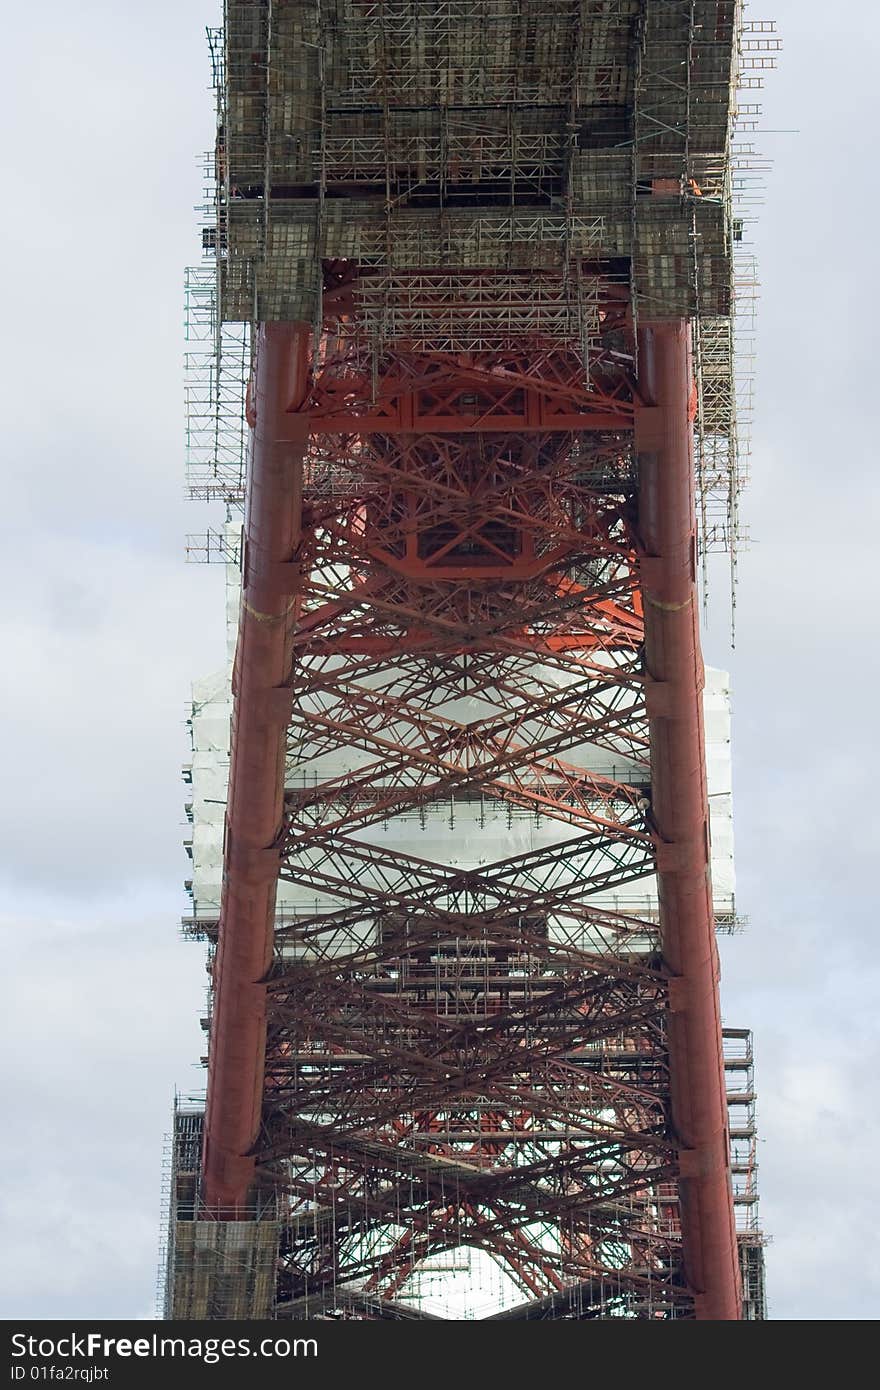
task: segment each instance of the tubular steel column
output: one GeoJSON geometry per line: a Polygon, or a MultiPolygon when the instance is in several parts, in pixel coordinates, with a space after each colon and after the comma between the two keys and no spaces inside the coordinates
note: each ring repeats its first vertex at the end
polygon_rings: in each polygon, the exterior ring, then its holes
{"type": "Polygon", "coordinates": [[[719,964],[715,936],[709,860],[709,827],[701,692],[704,681],[699,635],[696,578],[696,529],[690,405],[692,390],[688,321],[644,325],[639,338],[641,397],[649,403],[635,410],[640,483],[640,532],[645,551],[640,563],[645,629],[645,660],[652,767],[652,811],[656,830],[662,950],[671,975],[668,1039],[672,1120],[681,1144],[679,1188],[685,1264],[698,1318],[736,1320],[742,1315],[732,1195],[719,997],[719,964]]]}
{"type": "Polygon", "coordinates": [[[214,974],[214,997],[204,1151],[204,1202],[216,1215],[228,1217],[244,1208],[256,1164],[251,1152],[260,1125],[266,1038],[266,974],[271,962],[279,855],[276,842],[282,825],[285,735],[290,711],[290,640],[297,607],[298,568],[295,559],[301,534],[302,464],[308,433],[308,416],[298,413],[306,393],[310,329],[302,324],[261,324],[257,341],[250,420],[252,429],[238,641],[234,668],[230,771],[219,938],[214,974]]]}

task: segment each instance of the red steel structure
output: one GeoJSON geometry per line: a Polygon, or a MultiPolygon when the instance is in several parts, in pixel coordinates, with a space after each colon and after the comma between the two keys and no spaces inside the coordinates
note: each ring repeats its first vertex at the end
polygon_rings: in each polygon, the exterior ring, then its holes
{"type": "Polygon", "coordinates": [[[546,4],[311,4],[227,5],[219,231],[221,314],[238,318],[236,295],[255,304],[240,619],[234,668],[231,758],[202,1155],[178,1218],[171,1302],[174,1315],[418,1317],[406,1287],[426,1260],[462,1246],[487,1252],[521,1291],[523,1305],[495,1316],[740,1318],[742,1305],[712,894],[698,612],[694,341],[701,315],[725,318],[729,207],[710,196],[713,162],[728,136],[737,39],[735,4],[561,3],[548,38],[546,4]],[[323,63],[318,190],[278,152],[287,94],[321,85],[299,55],[310,42],[323,63]],[[490,53],[489,82],[502,83],[500,52],[510,32],[522,40],[505,51],[524,93],[492,103],[454,87],[459,73],[490,53]],[[429,110],[447,137],[404,179],[396,139],[429,110]],[[424,97],[433,53],[472,125],[466,171],[449,103],[424,97]],[[347,45],[360,91],[366,54],[379,76],[353,118],[334,73],[347,45]],[[639,915],[626,905],[629,886],[655,881],[660,912],[639,915]],[[535,829],[500,846],[481,830],[502,816],[535,829]],[[539,84],[563,139],[530,126],[539,84]],[[458,815],[475,838],[440,844],[440,822],[458,815]],[[323,231],[361,221],[359,246],[323,231]],[[609,232],[616,199],[635,219],[609,232]],[[577,76],[573,95],[559,95],[567,64],[577,76]],[[299,905],[279,911],[279,881],[299,905]],[[238,1266],[222,1242],[235,1230],[238,1266]]]}

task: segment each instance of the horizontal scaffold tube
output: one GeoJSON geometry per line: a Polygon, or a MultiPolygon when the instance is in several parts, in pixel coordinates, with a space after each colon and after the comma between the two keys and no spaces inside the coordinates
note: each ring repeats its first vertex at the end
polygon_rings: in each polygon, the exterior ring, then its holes
{"type": "Polygon", "coordinates": [[[249,411],[251,434],[242,566],[242,592],[234,669],[231,751],[218,948],[215,965],[203,1165],[203,1202],[211,1214],[228,1219],[245,1212],[255,1169],[253,1152],[260,1124],[266,1033],[266,976],[271,964],[284,787],[285,744],[290,712],[291,637],[298,607],[299,569],[297,559],[302,523],[302,475],[309,421],[301,409],[306,396],[311,332],[304,324],[260,324],[257,335],[249,411]]]}
{"type": "Polygon", "coordinates": [[[689,323],[682,321],[643,325],[639,337],[639,386],[642,403],[634,415],[638,460],[642,590],[645,624],[645,659],[652,770],[652,813],[656,832],[662,950],[670,976],[669,1051],[672,1122],[680,1144],[680,1203],[685,1271],[696,1298],[696,1316],[701,1319],[736,1320],[741,1316],[738,1259],[732,1195],[719,996],[719,965],[713,915],[702,699],[704,676],[700,645],[696,580],[696,532],[691,411],[692,382],[689,323]]]}

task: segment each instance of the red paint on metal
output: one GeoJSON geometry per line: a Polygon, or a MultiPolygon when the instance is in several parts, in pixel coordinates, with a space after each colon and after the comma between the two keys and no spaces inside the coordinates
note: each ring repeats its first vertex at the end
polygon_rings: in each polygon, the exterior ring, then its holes
{"type": "Polygon", "coordinates": [[[301,536],[302,468],[309,419],[301,410],[307,392],[310,328],[299,324],[260,325],[249,414],[253,423],[246,512],[242,595],[234,672],[230,770],[218,952],[216,957],[203,1169],[203,1199],[209,1211],[226,1219],[244,1210],[255,1170],[251,1151],[259,1130],[265,1059],[266,1015],[266,976],[271,960],[279,853],[277,844],[282,822],[285,740],[291,701],[289,689],[293,626],[297,610],[296,555],[301,536]]]}
{"type": "Polygon", "coordinates": [[[704,684],[695,579],[696,532],[692,448],[689,408],[692,384],[688,322],[645,325],[640,334],[640,390],[647,404],[635,411],[640,477],[640,533],[646,552],[640,567],[644,607],[646,672],[651,682],[661,683],[660,697],[649,702],[652,779],[652,811],[658,837],[662,953],[672,976],[669,1023],[670,1085],[673,1125],[681,1145],[680,1201],[686,1274],[696,1296],[696,1316],[701,1319],[738,1320],[742,1312],[731,1186],[718,984],[719,970],[710,881],[708,808],[701,692],[704,684]]]}

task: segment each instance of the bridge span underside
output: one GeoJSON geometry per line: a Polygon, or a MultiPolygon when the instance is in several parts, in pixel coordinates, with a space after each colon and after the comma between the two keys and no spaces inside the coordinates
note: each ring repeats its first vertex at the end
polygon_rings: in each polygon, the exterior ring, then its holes
{"type": "Polygon", "coordinates": [[[728,154],[738,62],[737,4],[664,0],[300,0],[228,4],[221,56],[216,233],[219,321],[252,323],[248,456],[221,900],[205,929],[215,946],[206,1114],[179,1113],[167,1310],[171,1316],[428,1318],[440,1284],[442,1317],[736,1319],[756,1315],[756,1242],[738,1239],[732,1173],[751,1134],[730,1113],[730,1076],[748,1052],[744,1031],[721,1033],[697,593],[701,492],[698,356],[732,312],[728,154]]]}

